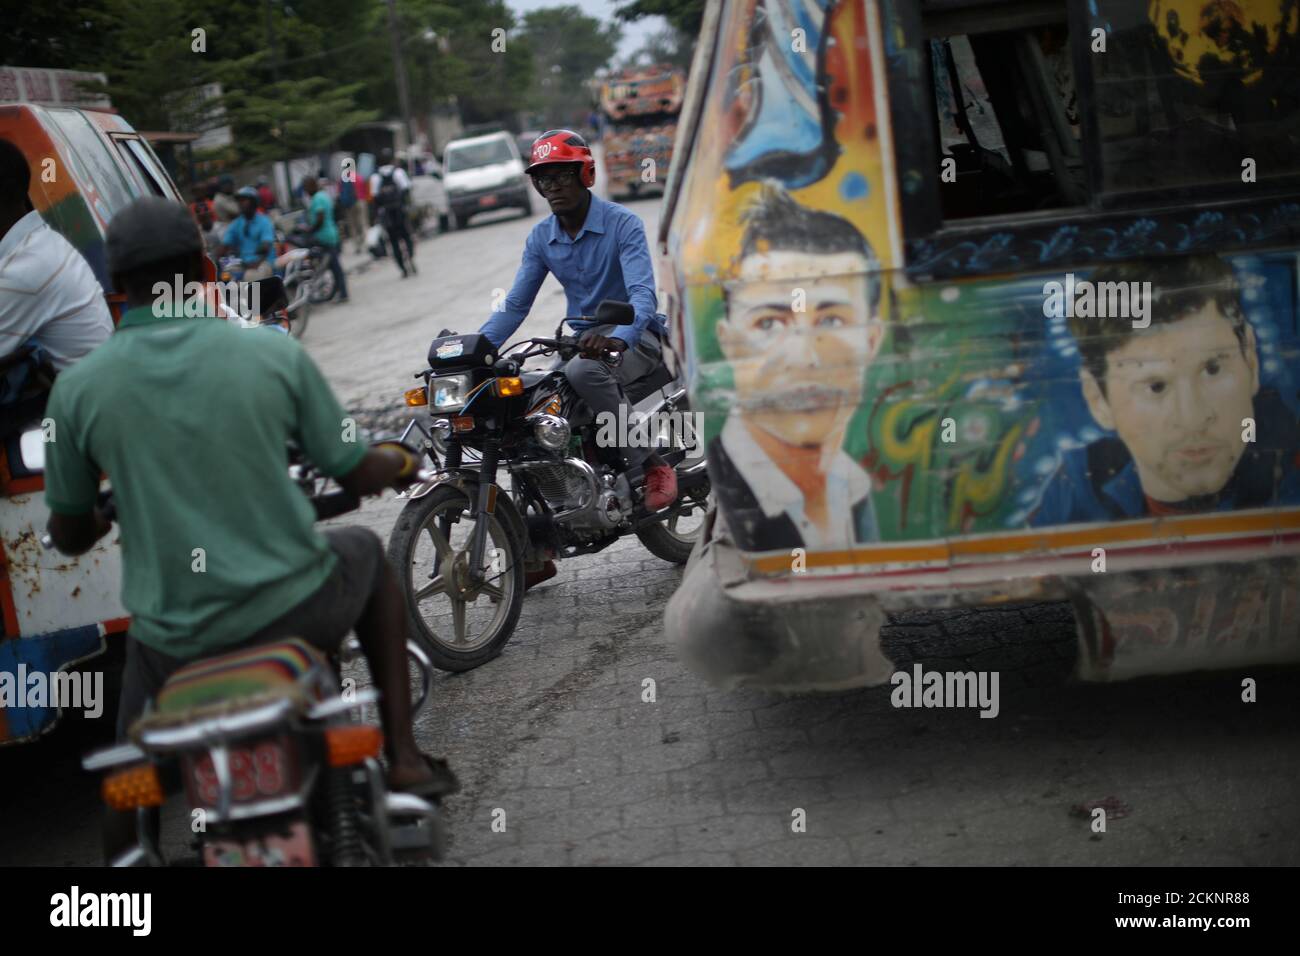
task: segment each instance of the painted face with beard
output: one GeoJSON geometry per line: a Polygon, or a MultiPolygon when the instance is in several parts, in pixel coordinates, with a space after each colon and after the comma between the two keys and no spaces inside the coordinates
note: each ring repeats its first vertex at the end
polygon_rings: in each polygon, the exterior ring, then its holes
{"type": "Polygon", "coordinates": [[[718,340],[733,369],[737,403],[750,427],[760,428],[787,444],[805,447],[840,441],[842,430],[861,400],[866,366],[876,355],[884,331],[878,318],[869,311],[868,257],[854,252],[821,254],[781,250],[747,256],[741,264],[741,285],[728,295],[728,315],[717,327],[718,340]],[[774,281],[765,277],[773,275],[810,277],[774,281]]]}

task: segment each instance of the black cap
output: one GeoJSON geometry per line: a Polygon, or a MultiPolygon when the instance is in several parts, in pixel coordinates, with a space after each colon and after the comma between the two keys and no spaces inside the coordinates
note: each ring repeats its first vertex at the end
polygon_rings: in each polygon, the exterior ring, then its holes
{"type": "Polygon", "coordinates": [[[110,274],[124,273],[157,261],[203,251],[203,242],[197,226],[186,207],[178,202],[158,197],[143,197],[134,201],[115,215],[109,225],[106,238],[106,252],[110,274]]]}

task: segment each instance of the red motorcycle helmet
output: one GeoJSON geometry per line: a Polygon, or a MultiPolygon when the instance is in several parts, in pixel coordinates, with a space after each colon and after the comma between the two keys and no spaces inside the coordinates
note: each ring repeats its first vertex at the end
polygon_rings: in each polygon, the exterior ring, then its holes
{"type": "Polygon", "coordinates": [[[524,172],[531,174],[541,166],[570,163],[581,163],[580,179],[584,187],[591,188],[595,182],[595,163],[591,150],[583,138],[575,132],[565,129],[557,129],[545,132],[534,141],[531,147],[529,163],[524,172]]]}

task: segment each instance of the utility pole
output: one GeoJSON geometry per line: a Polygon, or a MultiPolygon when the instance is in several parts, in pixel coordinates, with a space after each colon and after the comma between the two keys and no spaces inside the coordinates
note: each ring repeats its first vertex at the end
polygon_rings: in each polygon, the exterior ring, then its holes
{"type": "Polygon", "coordinates": [[[278,83],[279,79],[277,62],[276,45],[272,16],[272,0],[265,0],[265,17],[270,67],[273,83],[278,83]]]}
{"type": "Polygon", "coordinates": [[[394,0],[386,0],[387,4],[391,43],[397,90],[404,131],[408,147],[413,141],[408,84],[402,57],[399,32],[394,0]]]}

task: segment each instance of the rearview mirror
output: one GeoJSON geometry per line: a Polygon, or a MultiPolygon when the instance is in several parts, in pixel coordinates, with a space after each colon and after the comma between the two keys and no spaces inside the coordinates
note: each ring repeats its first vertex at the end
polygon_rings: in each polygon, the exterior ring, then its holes
{"type": "Polygon", "coordinates": [[[288,306],[288,297],[282,278],[278,276],[271,276],[258,280],[254,280],[253,301],[259,304],[258,313],[263,314],[288,306]]]}
{"type": "Polygon", "coordinates": [[[635,312],[633,307],[630,303],[606,299],[598,305],[594,318],[596,324],[632,325],[635,320],[635,312]]]}

